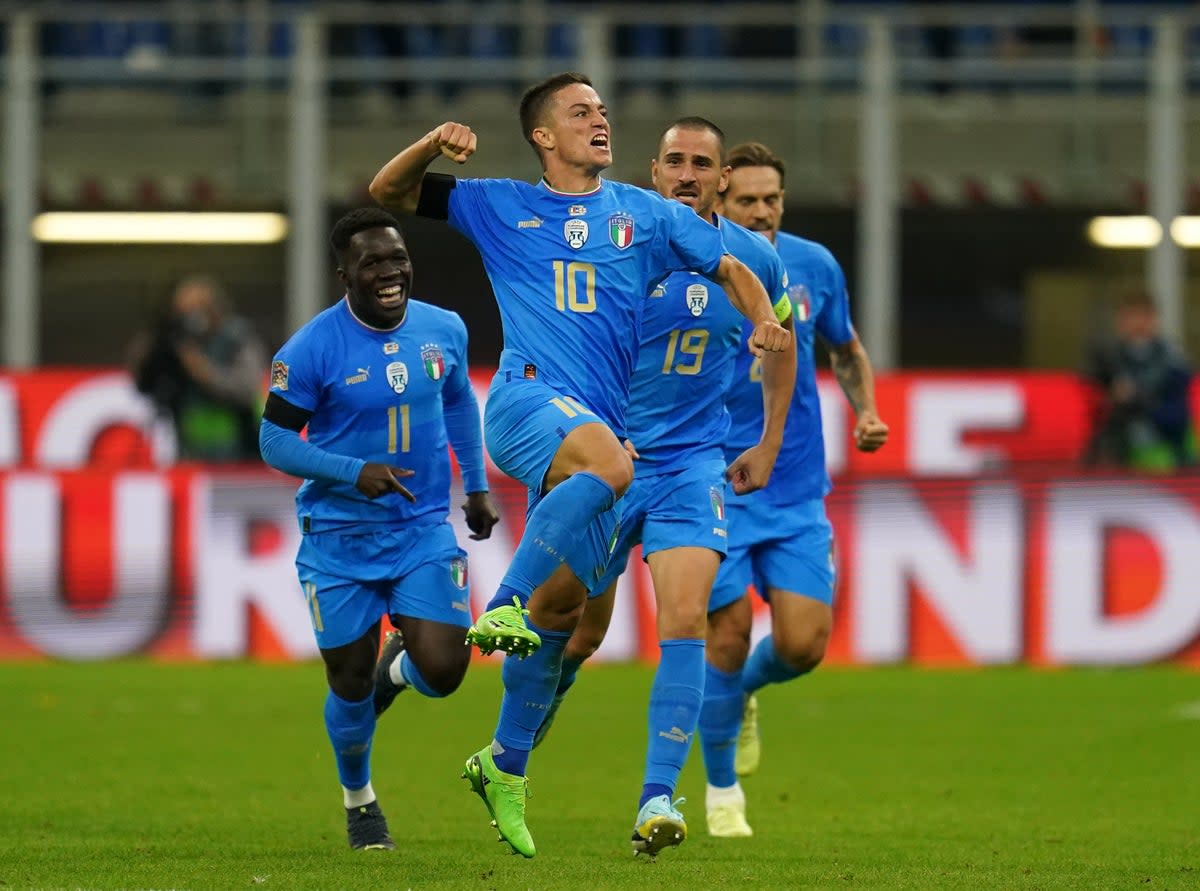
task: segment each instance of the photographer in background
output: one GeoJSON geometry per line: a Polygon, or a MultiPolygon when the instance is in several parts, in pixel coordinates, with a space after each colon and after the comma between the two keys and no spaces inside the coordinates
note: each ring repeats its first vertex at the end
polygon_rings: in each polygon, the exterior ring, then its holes
{"type": "Polygon", "coordinates": [[[138,390],[150,398],[161,413],[168,415],[175,427],[180,459],[207,461],[258,461],[258,422],[265,391],[265,351],[248,321],[230,313],[222,290],[215,280],[197,275],[178,283],[166,312],[155,330],[140,334],[130,347],[130,368],[138,390]]]}
{"type": "Polygon", "coordinates": [[[1157,308],[1149,295],[1138,292],[1125,297],[1118,306],[1114,335],[1092,347],[1086,374],[1100,389],[1100,401],[1095,430],[1084,460],[1089,464],[1115,464],[1135,470],[1167,473],[1196,462],[1196,448],[1189,403],[1191,372],[1184,354],[1160,333],[1157,308]]]}

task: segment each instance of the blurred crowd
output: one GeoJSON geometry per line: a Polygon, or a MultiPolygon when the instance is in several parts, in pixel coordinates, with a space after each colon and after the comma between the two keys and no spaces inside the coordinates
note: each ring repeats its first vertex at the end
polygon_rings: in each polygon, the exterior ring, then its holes
{"type": "MultiPolygon", "coordinates": [[[[132,69],[149,70],[170,55],[241,56],[258,40],[245,20],[249,9],[291,10],[320,5],[316,0],[274,0],[258,3],[235,0],[153,2],[142,0],[148,11],[145,19],[79,21],[44,24],[42,50],[51,57],[124,59],[132,69]],[[200,18],[220,14],[225,23],[200,18]]],[[[359,59],[404,57],[413,59],[464,56],[480,59],[514,57],[529,49],[522,45],[522,22],[504,20],[494,13],[498,0],[414,0],[431,7],[478,10],[478,18],[463,24],[436,24],[411,20],[397,22],[392,0],[366,0],[378,9],[378,23],[335,25],[331,33],[331,54],[359,59]]],[[[821,37],[827,55],[857,54],[862,45],[861,29],[837,22],[838,7],[897,9],[903,6],[970,8],[1005,7],[1013,11],[1012,21],[956,26],[937,24],[913,27],[909,43],[933,58],[1020,53],[1075,46],[1077,35],[1074,26],[1040,26],[1021,22],[1021,8],[1072,10],[1079,0],[922,0],[917,4],[900,0],[824,0],[830,21],[821,37]]],[[[790,55],[798,45],[796,27],[720,26],[704,22],[703,8],[732,6],[733,0],[655,0],[655,6],[692,8],[695,20],[686,24],[638,23],[618,27],[613,51],[620,58],[737,58],[790,55]]],[[[1147,27],[1115,25],[1085,36],[1088,42],[1106,53],[1144,52],[1152,39],[1147,27]]],[[[557,58],[571,58],[577,51],[578,28],[572,23],[550,27],[539,50],[557,58]]],[[[287,57],[292,51],[292,36],[287,25],[275,24],[262,41],[272,57],[287,57]]],[[[1156,0],[1156,8],[1195,7],[1193,0],[1156,0]]],[[[548,10],[577,5],[573,0],[542,0],[548,10]]],[[[1096,6],[1131,6],[1130,0],[1097,0],[1096,6]]],[[[608,0],[606,6],[645,6],[636,0],[608,0]]]]}

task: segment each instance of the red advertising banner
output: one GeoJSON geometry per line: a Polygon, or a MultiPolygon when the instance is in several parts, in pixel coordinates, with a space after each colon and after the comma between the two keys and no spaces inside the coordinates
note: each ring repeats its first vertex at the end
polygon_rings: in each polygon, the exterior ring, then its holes
{"type": "MultiPolygon", "coordinates": [[[[838,483],[828,505],[838,540],[839,588],[830,662],[951,664],[1125,664],[1169,660],[1200,666],[1200,478],[1090,478],[1077,471],[1076,458],[1088,434],[1088,390],[1070,375],[898,375],[879,382],[881,409],[896,437],[880,455],[864,457],[847,448],[849,421],[840,396],[824,400],[831,465],[838,483]]],[[[0,379],[0,658],[103,659],[138,653],[160,658],[299,659],[316,655],[309,622],[292,563],[298,540],[292,500],[296,482],[266,469],[172,465],[172,440],[120,372],[48,371],[0,379]]],[[[493,486],[505,518],[488,542],[461,541],[470,553],[472,596],[477,609],[499,582],[521,531],[525,497],[516,485],[493,472],[493,486]]],[[[653,596],[643,564],[635,560],[623,581],[612,629],[601,656],[618,659],[654,657],[653,596]]]]}

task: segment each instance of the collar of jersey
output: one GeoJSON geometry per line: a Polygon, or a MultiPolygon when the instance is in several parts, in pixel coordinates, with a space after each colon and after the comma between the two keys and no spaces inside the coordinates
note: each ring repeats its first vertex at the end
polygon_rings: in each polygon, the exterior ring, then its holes
{"type": "Polygon", "coordinates": [[[371,332],[380,333],[392,333],[396,331],[404,325],[407,319],[407,315],[410,308],[410,303],[406,303],[405,308],[405,313],[401,320],[393,327],[386,329],[378,328],[368,324],[357,317],[349,303],[348,296],[344,296],[343,302],[348,313],[353,320],[360,326],[371,332]]]}
{"type": "Polygon", "coordinates": [[[600,178],[597,186],[592,190],[586,192],[580,193],[565,192],[554,189],[543,176],[539,182],[540,186],[550,193],[556,196],[575,198],[592,196],[600,192],[604,185],[604,181],[602,177],[600,178]]]}

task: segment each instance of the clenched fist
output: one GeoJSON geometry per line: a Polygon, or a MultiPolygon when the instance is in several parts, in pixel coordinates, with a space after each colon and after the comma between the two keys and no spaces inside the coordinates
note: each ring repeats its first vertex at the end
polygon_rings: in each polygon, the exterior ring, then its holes
{"type": "Polygon", "coordinates": [[[437,149],[443,155],[460,164],[465,163],[468,157],[476,151],[477,138],[469,126],[453,122],[445,122],[430,132],[426,137],[432,147],[437,149]]]}

